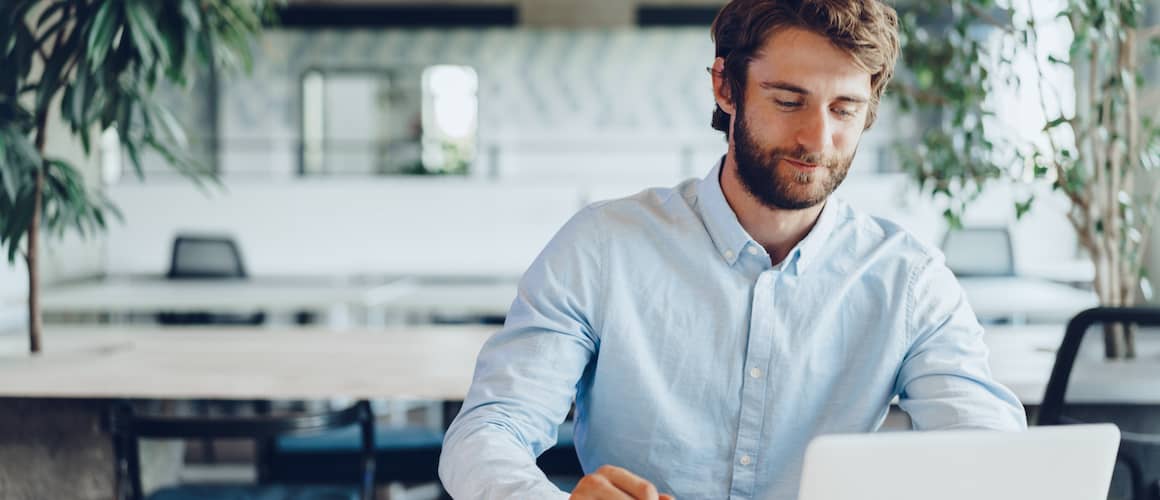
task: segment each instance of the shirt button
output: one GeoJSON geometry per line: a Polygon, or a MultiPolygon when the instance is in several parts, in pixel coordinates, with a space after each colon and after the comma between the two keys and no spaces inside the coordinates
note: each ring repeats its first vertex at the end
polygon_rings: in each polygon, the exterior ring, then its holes
{"type": "Polygon", "coordinates": [[[749,373],[752,378],[757,378],[761,377],[762,371],[758,368],[755,367],[750,369],[749,373]]]}
{"type": "Polygon", "coordinates": [[[740,459],[740,461],[739,461],[741,465],[749,465],[751,462],[751,457],[747,455],[743,455],[740,459]]]}
{"type": "Polygon", "coordinates": [[[758,253],[758,249],[754,246],[750,246],[747,248],[747,252],[752,255],[757,255],[758,253]]]}
{"type": "Polygon", "coordinates": [[[734,255],[735,255],[734,252],[730,250],[726,250],[724,253],[725,258],[728,259],[733,259],[734,255]]]}

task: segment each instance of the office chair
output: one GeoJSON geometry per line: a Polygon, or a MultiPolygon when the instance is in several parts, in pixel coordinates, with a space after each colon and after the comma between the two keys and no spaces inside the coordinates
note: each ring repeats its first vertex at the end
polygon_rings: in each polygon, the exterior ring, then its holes
{"type": "Polygon", "coordinates": [[[375,456],[373,450],[374,418],[368,401],[360,401],[345,409],[315,414],[280,416],[210,418],[136,415],[128,404],[118,404],[110,411],[108,425],[112,434],[115,462],[115,499],[143,500],[139,444],[140,438],[253,438],[260,451],[257,462],[259,485],[223,485],[211,484],[181,485],[164,488],[150,495],[148,500],[243,499],[344,500],[372,500],[375,494],[374,487],[375,456]],[[342,479],[346,484],[357,483],[359,487],[287,485],[269,483],[264,458],[272,440],[282,436],[312,434],[353,426],[358,428],[358,462],[348,469],[342,479]]]}
{"type": "MultiPolygon", "coordinates": [[[[239,248],[235,241],[228,237],[180,235],[174,239],[170,266],[165,278],[172,280],[239,280],[246,279],[247,275],[239,248]]],[[[208,312],[181,313],[163,312],[157,318],[162,324],[173,325],[196,325],[215,324],[238,325],[259,325],[265,321],[265,314],[261,312],[249,315],[227,314],[208,312]]]]}
{"type": "MultiPolygon", "coordinates": [[[[332,483],[341,477],[342,471],[348,470],[357,456],[357,441],[350,429],[309,436],[290,436],[279,438],[271,448],[268,464],[270,479],[282,483],[310,482],[315,483],[332,483]]],[[[379,484],[395,482],[407,484],[438,483],[438,462],[444,435],[443,431],[424,427],[379,427],[375,430],[376,480],[379,484]]],[[[573,434],[574,424],[570,418],[559,427],[557,444],[538,457],[537,464],[553,482],[569,492],[584,474],[574,447],[573,434]]],[[[443,428],[447,428],[461,408],[461,402],[445,401],[443,428]]]]}
{"type": "MultiPolygon", "coordinates": [[[[1093,325],[1114,323],[1133,324],[1144,326],[1160,326],[1160,308],[1101,307],[1082,311],[1068,323],[1064,338],[1059,348],[1037,418],[1037,425],[1060,425],[1091,422],[1091,418],[1081,419],[1065,414],[1067,386],[1084,336],[1093,325]]],[[[1134,500],[1160,500],[1160,434],[1127,431],[1121,429],[1121,444],[1116,463],[1123,464],[1128,472],[1131,493],[1134,500]],[[1150,462],[1154,462],[1151,467],[1146,466],[1150,462]]],[[[1160,411],[1152,419],[1160,418],[1160,411]]]]}
{"type": "Polygon", "coordinates": [[[941,248],[945,256],[947,265],[957,277],[1011,277],[1015,275],[1014,253],[1011,235],[1007,227],[984,227],[980,226],[948,230],[942,242],[941,248]]]}

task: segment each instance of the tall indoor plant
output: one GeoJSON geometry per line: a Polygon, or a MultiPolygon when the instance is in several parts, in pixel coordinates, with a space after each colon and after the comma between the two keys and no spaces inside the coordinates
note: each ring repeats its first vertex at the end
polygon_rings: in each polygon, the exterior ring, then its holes
{"type": "Polygon", "coordinates": [[[193,179],[212,177],[212,171],[191,160],[182,126],[152,95],[160,82],[189,85],[187,76],[204,67],[249,66],[250,44],[269,9],[260,0],[7,0],[0,2],[0,132],[0,249],[5,249],[11,265],[19,255],[26,261],[29,278],[28,304],[30,348],[33,353],[40,351],[42,323],[39,304],[38,256],[41,249],[41,232],[59,235],[74,229],[83,235],[102,230],[114,207],[101,194],[87,191],[80,172],[62,158],[49,156],[45,149],[48,119],[58,114],[89,155],[92,132],[114,129],[137,174],[141,176],[141,154],[152,150],[193,179]]]}
{"type": "MultiPolygon", "coordinates": [[[[1103,306],[1135,305],[1141,290],[1150,293],[1143,260],[1160,196],[1160,186],[1155,177],[1160,161],[1160,129],[1140,100],[1147,82],[1143,74],[1160,50],[1157,26],[1147,26],[1148,5],[1138,0],[1061,0],[1053,3],[1040,0],[1012,0],[1005,6],[993,0],[942,0],[921,3],[915,11],[903,16],[903,60],[908,70],[897,86],[903,108],[937,123],[924,132],[919,147],[900,148],[904,166],[917,177],[925,190],[950,202],[945,214],[953,228],[971,201],[990,184],[1007,183],[1029,187],[1045,183],[1070,201],[1068,219],[1095,268],[1094,288],[1103,306]],[[1008,130],[999,119],[995,91],[1015,92],[1032,85],[1043,117],[1031,130],[1008,130]],[[1054,48],[1043,42],[1045,32],[1062,30],[1070,36],[1070,47],[1054,48]],[[1054,85],[1062,80],[1064,91],[1054,85]]],[[[1109,358],[1134,357],[1134,333],[1115,324],[1105,329],[1105,352],[1109,358]]],[[[1032,207],[1034,189],[1028,189],[1013,209],[1020,217],[1032,207]]]]}

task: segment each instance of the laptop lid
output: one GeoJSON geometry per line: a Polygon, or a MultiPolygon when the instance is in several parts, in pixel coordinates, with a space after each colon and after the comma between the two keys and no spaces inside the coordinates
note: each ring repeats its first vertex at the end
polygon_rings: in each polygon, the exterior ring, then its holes
{"type": "Polygon", "coordinates": [[[1119,429],[1113,424],[1086,424],[1029,428],[1026,432],[974,431],[945,431],[905,432],[820,436],[811,442],[805,455],[799,500],[846,500],[858,498],[904,500],[1023,500],[1035,498],[1050,498],[1054,500],[1089,500],[1106,498],[1119,444],[1119,429]]]}

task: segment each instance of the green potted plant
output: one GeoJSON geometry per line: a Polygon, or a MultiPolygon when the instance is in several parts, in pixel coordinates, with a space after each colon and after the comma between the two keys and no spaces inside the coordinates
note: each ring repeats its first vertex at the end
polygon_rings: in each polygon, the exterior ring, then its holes
{"type": "MultiPolygon", "coordinates": [[[[986,187],[1005,182],[1025,189],[1013,208],[1019,218],[1031,208],[1036,186],[1048,186],[1069,200],[1068,220],[1095,269],[1094,289],[1102,306],[1131,306],[1151,290],[1143,265],[1160,194],[1155,174],[1160,163],[1160,129],[1143,104],[1146,93],[1145,63],[1160,54],[1159,27],[1146,25],[1146,6],[1138,0],[1069,0],[1057,2],[1054,9],[1037,0],[1016,2],[1014,6],[998,6],[994,0],[941,0],[922,3],[902,16],[904,76],[895,88],[903,109],[934,123],[924,131],[917,147],[912,143],[899,149],[904,168],[914,174],[924,191],[949,203],[945,215],[952,228],[959,226],[963,212],[986,187]],[[996,117],[998,104],[990,97],[999,89],[1010,92],[1033,85],[1044,119],[1022,135],[1003,129],[996,117]],[[1047,31],[1057,34],[1070,29],[1070,47],[1055,49],[1044,42],[1047,31]],[[1074,102],[1062,106],[1057,75],[1062,74],[1069,91],[1074,90],[1074,102]],[[923,26],[922,19],[946,29],[936,35],[923,26]],[[1033,68],[1033,78],[1020,77],[1021,68],[1033,68]]],[[[1134,331],[1114,324],[1105,328],[1105,353],[1108,358],[1135,357],[1134,331]]]]}
{"type": "Polygon", "coordinates": [[[30,350],[40,352],[42,323],[39,304],[38,254],[41,250],[41,232],[55,236],[74,229],[85,236],[104,229],[109,215],[116,215],[115,207],[100,193],[87,191],[80,171],[63,159],[52,156],[45,149],[48,120],[58,114],[89,155],[92,132],[113,129],[138,176],[142,176],[142,153],[152,151],[195,181],[214,178],[212,171],[192,160],[181,125],[152,95],[162,82],[186,86],[197,68],[249,66],[251,42],[270,10],[263,1],[205,0],[6,0],[0,3],[0,98],[0,250],[5,250],[10,264],[18,257],[25,259],[29,276],[28,302],[30,350]]]}

